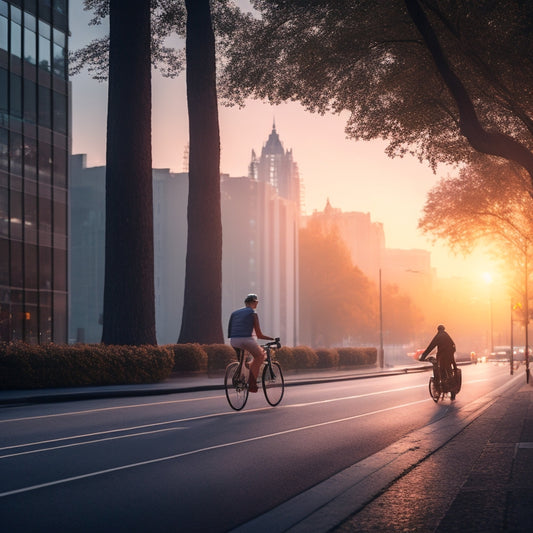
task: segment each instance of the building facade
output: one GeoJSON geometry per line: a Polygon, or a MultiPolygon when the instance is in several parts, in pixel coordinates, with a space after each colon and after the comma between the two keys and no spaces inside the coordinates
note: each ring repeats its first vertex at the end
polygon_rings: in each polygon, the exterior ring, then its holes
{"type": "MultiPolygon", "coordinates": [[[[103,304],[105,256],[105,166],[87,167],[85,154],[76,154],[71,157],[71,229],[70,288],[71,297],[69,342],[97,343],[101,341],[103,304]]],[[[188,175],[184,173],[173,173],[166,169],[153,169],[154,249],[154,279],[157,340],[159,344],[171,344],[177,341],[182,314],[186,256],[188,175]]]]}
{"type": "Polygon", "coordinates": [[[68,155],[70,146],[69,135],[69,90],[67,66],[68,34],[68,0],[0,0],[0,341],[23,340],[31,343],[66,342],[68,333],[68,155]]]}
{"type": "Polygon", "coordinates": [[[325,232],[331,231],[334,227],[348,248],[352,261],[367,277],[375,282],[378,280],[379,274],[385,249],[385,235],[382,223],[372,222],[370,213],[354,212],[344,212],[340,209],[332,207],[329,198],[323,211],[316,211],[307,218],[318,222],[325,232]]]}

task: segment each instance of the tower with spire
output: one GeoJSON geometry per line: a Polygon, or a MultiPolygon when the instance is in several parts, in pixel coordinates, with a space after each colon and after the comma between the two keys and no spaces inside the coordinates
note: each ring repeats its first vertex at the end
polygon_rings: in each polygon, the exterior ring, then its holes
{"type": "Polygon", "coordinates": [[[271,132],[261,151],[261,156],[257,157],[255,150],[252,150],[251,161],[249,167],[249,177],[260,182],[268,183],[275,188],[279,196],[295,203],[299,206],[301,205],[300,188],[300,181],[297,163],[293,159],[292,149],[285,150],[276,130],[276,125],[274,119],[271,132]]]}

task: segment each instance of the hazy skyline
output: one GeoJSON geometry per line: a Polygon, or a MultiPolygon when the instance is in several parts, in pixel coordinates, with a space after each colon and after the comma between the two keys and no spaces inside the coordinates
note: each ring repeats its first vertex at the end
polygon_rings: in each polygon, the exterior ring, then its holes
{"type": "MultiPolygon", "coordinates": [[[[345,117],[329,115],[324,116],[308,113],[296,102],[273,107],[259,101],[250,101],[244,109],[219,107],[221,142],[221,172],[236,176],[247,175],[252,149],[259,153],[267,139],[274,121],[285,150],[292,148],[303,181],[306,213],[324,209],[328,197],[333,207],[348,211],[369,212],[373,222],[383,222],[387,248],[422,248],[431,251],[432,264],[440,277],[469,275],[479,279],[483,272],[495,270],[480,252],[467,259],[453,257],[443,243],[432,246],[429,240],[418,231],[417,226],[428,192],[441,178],[455,171],[443,167],[436,173],[413,157],[390,159],[384,153],[385,142],[356,142],[345,137],[345,117]]],[[[166,79],[154,70],[152,88],[153,95],[152,160],[154,168],[168,168],[176,172],[182,172],[184,151],[188,141],[188,125],[184,74],[174,79],[166,79]]],[[[105,151],[107,84],[92,80],[85,72],[72,78],[72,139],[73,153],[86,153],[88,166],[105,165],[105,151]]],[[[82,0],[75,0],[70,2],[70,49],[78,48],[105,31],[103,27],[88,27],[89,13],[83,11],[82,0]]]]}

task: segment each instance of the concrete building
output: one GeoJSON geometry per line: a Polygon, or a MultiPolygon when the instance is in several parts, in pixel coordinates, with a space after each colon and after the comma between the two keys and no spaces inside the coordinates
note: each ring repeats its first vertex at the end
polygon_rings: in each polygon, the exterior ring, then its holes
{"type": "MultiPolygon", "coordinates": [[[[222,326],[225,334],[230,312],[243,304],[245,294],[256,291],[261,297],[260,315],[264,331],[280,336],[285,344],[296,344],[298,337],[298,250],[299,201],[282,197],[274,184],[254,177],[231,178],[224,174],[221,178],[221,199],[223,234],[223,271],[222,326]]],[[[86,168],[84,155],[74,155],[71,164],[72,228],[71,287],[72,298],[70,338],[73,342],[100,342],[102,329],[101,316],[103,307],[105,203],[105,167],[86,168]]],[[[153,176],[156,333],[159,344],[176,343],[181,323],[185,274],[187,227],[188,178],[186,173],[175,174],[166,169],[154,169],[153,176]]],[[[275,160],[281,164],[276,169],[277,183],[284,183],[285,190],[290,190],[293,198],[299,198],[297,168],[291,158],[275,160]]],[[[257,163],[264,166],[264,159],[258,159],[257,163]]]]}
{"type": "MultiPolygon", "coordinates": [[[[102,331],[102,322],[105,252],[105,166],[86,168],[86,155],[80,154],[71,157],[71,202],[72,238],[71,261],[71,301],[70,342],[100,342],[102,331]]],[[[181,173],[175,174],[166,169],[153,169],[154,243],[154,274],[156,321],[156,333],[159,344],[168,344],[177,342],[182,312],[185,269],[186,241],[186,217],[188,186],[187,174],[181,173]]]]}
{"type": "Polygon", "coordinates": [[[44,1],[0,1],[0,341],[23,340],[30,343],[66,342],[68,331],[68,256],[68,157],[70,146],[69,90],[67,66],[68,18],[68,0],[44,1]]]}
{"type": "Polygon", "coordinates": [[[260,300],[259,312],[262,330],[268,334],[281,337],[283,344],[294,345],[298,343],[299,310],[298,299],[298,249],[299,207],[296,203],[279,196],[274,186],[250,177],[233,178],[225,177],[222,181],[223,251],[223,316],[226,321],[232,310],[242,306],[245,295],[251,292],[258,293],[260,300]]]}
{"type": "Polygon", "coordinates": [[[306,219],[317,221],[325,231],[330,231],[333,227],[337,228],[340,236],[348,247],[353,264],[359,267],[364,274],[373,281],[377,281],[385,248],[385,237],[382,223],[372,222],[370,213],[352,212],[344,212],[340,209],[332,207],[328,198],[323,212],[316,211],[306,219]]]}

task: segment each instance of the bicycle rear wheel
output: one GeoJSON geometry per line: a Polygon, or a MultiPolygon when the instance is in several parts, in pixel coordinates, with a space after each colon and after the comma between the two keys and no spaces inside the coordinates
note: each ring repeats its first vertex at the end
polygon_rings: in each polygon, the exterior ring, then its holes
{"type": "Polygon", "coordinates": [[[277,406],[281,401],[284,394],[284,380],[281,366],[276,362],[272,362],[270,367],[267,363],[263,368],[262,377],[262,385],[264,394],[267,401],[271,406],[277,406]]]}
{"type": "Polygon", "coordinates": [[[244,408],[248,398],[248,389],[245,377],[243,375],[239,375],[239,362],[231,362],[226,368],[224,383],[226,396],[229,404],[233,409],[238,411],[244,408]]]}
{"type": "Polygon", "coordinates": [[[434,377],[430,377],[429,382],[429,391],[431,398],[435,401],[433,402],[437,403],[440,397],[440,392],[438,388],[434,377]]]}

